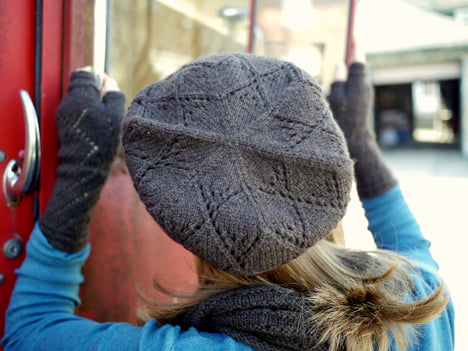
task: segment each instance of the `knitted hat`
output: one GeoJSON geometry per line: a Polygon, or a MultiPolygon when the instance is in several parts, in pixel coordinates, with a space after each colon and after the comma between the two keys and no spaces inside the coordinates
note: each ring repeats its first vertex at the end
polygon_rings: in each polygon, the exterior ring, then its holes
{"type": "Polygon", "coordinates": [[[344,215],[349,201],[353,174],[353,165],[348,153],[343,135],[333,118],[321,89],[309,75],[292,64],[275,59],[246,54],[220,54],[200,58],[184,66],[165,79],[144,88],[133,101],[123,125],[123,142],[128,168],[138,194],[149,212],[170,237],[204,260],[232,274],[247,275],[263,272],[282,265],[297,257],[333,230],[344,215]]]}

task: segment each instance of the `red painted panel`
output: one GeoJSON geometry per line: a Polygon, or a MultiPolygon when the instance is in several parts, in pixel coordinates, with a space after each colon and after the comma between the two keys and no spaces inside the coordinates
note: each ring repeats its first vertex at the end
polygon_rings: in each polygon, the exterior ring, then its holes
{"type": "MultiPolygon", "coordinates": [[[[138,297],[137,288],[149,293],[153,279],[157,279],[163,286],[182,291],[193,291],[196,281],[193,266],[193,255],[178,244],[172,241],[152,219],[139,199],[123,161],[113,163],[111,174],[104,188],[99,201],[93,213],[93,219],[91,227],[91,254],[84,268],[85,281],[80,292],[82,303],[77,312],[79,314],[98,321],[124,321],[136,324],[135,309],[138,297]]],[[[168,301],[167,297],[161,295],[157,296],[168,301]]]]}
{"type": "MultiPolygon", "coordinates": [[[[34,51],[35,25],[35,5],[32,0],[0,1],[0,28],[2,28],[2,35],[0,41],[0,94],[0,150],[6,154],[6,159],[0,163],[0,175],[3,176],[4,170],[8,162],[13,159],[17,159],[18,152],[25,148],[24,120],[21,100],[19,93],[20,89],[26,89],[32,98],[34,94],[34,51]]],[[[16,236],[22,239],[24,243],[27,239],[33,226],[33,196],[29,195],[23,198],[17,208],[8,208],[2,191],[0,198],[0,250],[6,241],[16,236]]],[[[24,257],[24,253],[15,259],[8,259],[0,252],[0,273],[4,275],[4,281],[0,286],[0,312],[2,316],[0,320],[0,334],[3,335],[4,323],[3,314],[8,304],[10,294],[15,280],[14,269],[18,267],[24,257]]]]}
{"type": "Polygon", "coordinates": [[[52,192],[55,181],[55,171],[58,161],[57,157],[58,141],[55,126],[55,111],[60,101],[62,94],[63,27],[63,5],[62,1],[50,0],[43,0],[43,26],[42,30],[43,36],[42,40],[43,50],[41,80],[42,78],[41,125],[41,160],[39,201],[40,205],[40,213],[42,213],[52,192]]]}

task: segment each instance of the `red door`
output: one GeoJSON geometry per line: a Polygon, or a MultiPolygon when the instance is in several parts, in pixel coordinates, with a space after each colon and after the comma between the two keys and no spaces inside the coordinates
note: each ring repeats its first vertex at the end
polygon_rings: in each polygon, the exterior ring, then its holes
{"type": "MultiPolygon", "coordinates": [[[[24,246],[31,231],[38,213],[42,189],[38,190],[33,178],[26,175],[39,170],[39,145],[28,150],[27,146],[39,141],[31,128],[41,126],[42,138],[48,140],[47,144],[42,143],[43,164],[56,163],[56,157],[49,158],[49,154],[55,155],[57,146],[54,126],[54,111],[60,99],[62,82],[62,51],[63,4],[59,1],[41,1],[17,0],[0,2],[0,21],[3,32],[0,42],[0,82],[0,165],[0,172],[2,176],[3,190],[0,200],[0,243],[2,250],[0,257],[0,332],[3,336],[4,320],[3,316],[15,281],[14,269],[20,265],[24,257],[24,246]],[[29,111],[27,123],[20,94],[21,90],[27,91],[35,107],[36,117],[32,116],[34,108],[29,111]],[[29,181],[29,190],[25,194],[19,187],[27,177],[29,181]],[[26,162],[32,158],[29,151],[38,151],[33,159],[37,162],[26,162]]],[[[51,181],[51,174],[41,174],[45,184],[47,179],[51,181]]]]}
{"type": "MultiPolygon", "coordinates": [[[[13,160],[18,160],[18,153],[25,148],[25,126],[20,92],[21,88],[28,92],[30,96],[34,97],[34,73],[35,53],[34,49],[35,27],[35,13],[34,2],[25,0],[21,1],[1,1],[1,26],[4,32],[0,41],[0,82],[0,125],[0,171],[3,177],[7,165],[13,160]]],[[[30,232],[34,222],[33,213],[35,194],[31,194],[23,197],[17,207],[8,207],[5,195],[0,196],[0,243],[2,250],[0,254],[0,311],[4,312],[8,303],[9,296],[15,280],[13,270],[18,267],[23,258],[22,247],[30,232]]],[[[3,316],[0,320],[0,326],[3,335],[3,316]]]]}

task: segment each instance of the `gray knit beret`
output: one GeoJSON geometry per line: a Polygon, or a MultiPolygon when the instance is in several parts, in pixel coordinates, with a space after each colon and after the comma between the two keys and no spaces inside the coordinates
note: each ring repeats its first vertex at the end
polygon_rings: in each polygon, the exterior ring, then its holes
{"type": "Polygon", "coordinates": [[[311,77],[293,64],[275,59],[246,54],[220,54],[200,58],[184,66],[165,79],[145,87],[133,101],[123,125],[123,143],[127,165],[137,191],[146,208],[167,234],[196,255],[217,267],[236,275],[249,275],[269,270],[282,265],[297,257],[336,227],[344,215],[349,201],[353,174],[353,165],[348,153],[343,135],[333,118],[321,89],[311,77]]]}

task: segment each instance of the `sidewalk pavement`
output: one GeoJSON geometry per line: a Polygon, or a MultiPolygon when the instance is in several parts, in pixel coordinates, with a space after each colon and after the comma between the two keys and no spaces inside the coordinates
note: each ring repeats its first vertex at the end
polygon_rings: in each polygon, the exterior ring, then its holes
{"type": "MultiPolygon", "coordinates": [[[[420,225],[423,233],[432,243],[431,252],[440,266],[440,272],[449,288],[455,305],[456,315],[456,336],[455,351],[463,351],[468,350],[468,300],[466,296],[468,289],[468,282],[466,278],[466,270],[468,266],[468,230],[467,226],[468,210],[468,159],[462,157],[460,151],[452,147],[436,147],[421,147],[409,149],[384,150],[384,156],[400,182],[405,197],[409,205],[420,225]]],[[[352,200],[344,221],[346,239],[349,246],[367,249],[375,248],[367,228],[367,223],[355,190],[352,195],[352,200]]]]}

